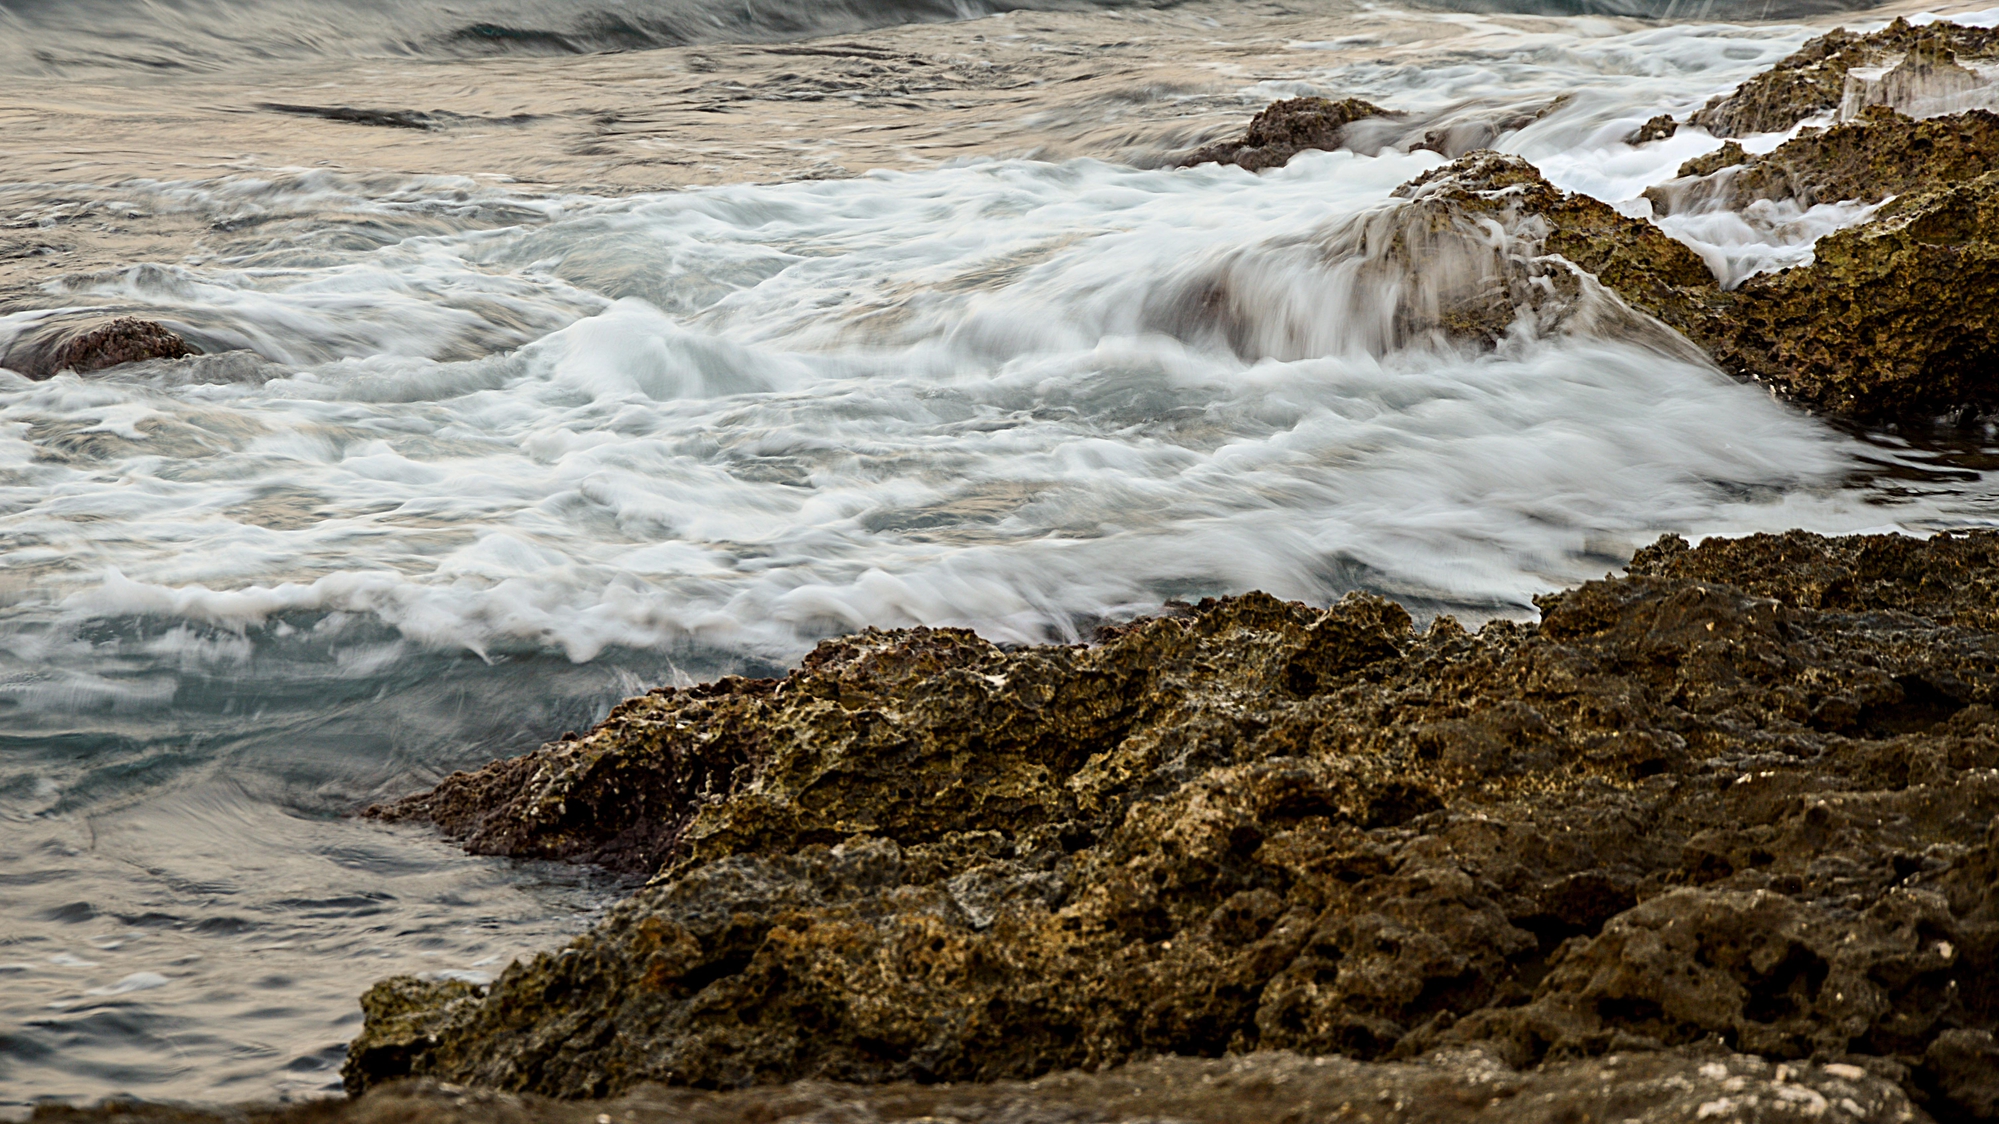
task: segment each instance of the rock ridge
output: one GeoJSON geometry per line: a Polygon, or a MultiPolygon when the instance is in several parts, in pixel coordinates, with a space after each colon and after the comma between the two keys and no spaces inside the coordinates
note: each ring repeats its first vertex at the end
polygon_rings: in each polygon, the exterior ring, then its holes
{"type": "Polygon", "coordinates": [[[1257,594],[1205,602],[1112,630],[1092,645],[1000,650],[961,630],[873,631],[826,643],[787,678],[658,691],[625,703],[591,733],[444,783],[377,815],[433,818],[493,853],[592,859],[654,877],[570,947],[511,967],[487,990],[401,978],[376,986],[346,1072],[356,1092],[406,1074],[564,1098],[620,1095],[649,1082],[727,1090],[806,1079],[857,1083],[1018,1080],[1163,1056],[1334,1055],[1384,1065],[1473,1049],[1507,1072],[1643,1055],[1664,1066],[1744,1054],[1886,1082],[1937,1119],[1981,1119],[1999,1093],[1999,898],[1999,533],[1824,538],[1798,532],[1688,545],[1670,536],[1636,555],[1626,574],[1539,599],[1540,623],[1493,622],[1471,634],[1446,616],[1419,630],[1395,604],[1358,593],[1322,611],[1257,594]],[[606,813],[622,801],[673,827],[649,833],[606,813]]]}

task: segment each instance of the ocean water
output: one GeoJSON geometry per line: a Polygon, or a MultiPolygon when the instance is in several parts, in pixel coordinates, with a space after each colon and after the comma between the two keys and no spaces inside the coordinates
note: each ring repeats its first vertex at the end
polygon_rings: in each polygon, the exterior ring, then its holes
{"type": "MultiPolygon", "coordinates": [[[[501,55],[568,55],[716,42],[779,41],[913,23],[969,19],[1009,11],[1171,7],[1174,0],[401,0],[8,0],[0,5],[0,72],[66,74],[86,69],[179,71],[227,68],[248,60],[333,57],[471,57],[501,55]]],[[[1465,11],[1690,18],[1777,19],[1870,7],[1850,0],[1438,0],[1431,6],[1465,11]]]]}
{"type": "MultiPolygon", "coordinates": [[[[1436,273],[1385,280],[1354,234],[1394,213],[1393,188],[1445,160],[1409,139],[1538,111],[1486,140],[1535,161],[1555,182],[1644,214],[1640,191],[1719,142],[1695,130],[1635,149],[1621,139],[1655,112],[1687,112],[1827,25],[1565,18],[1331,7],[1301,14],[1208,3],[1001,15],[958,5],[463,5],[39,4],[3,2],[0,68],[52,84],[15,108],[27,136],[86,101],[106,108],[58,174],[0,140],[10,254],[0,266],[1,357],[81,317],[140,312],[181,330],[206,356],[39,382],[0,368],[0,1112],[116,1094],[212,1101],[330,1094],[364,986],[396,971],[480,978],[583,927],[625,888],[589,871],[468,858],[425,831],[355,821],[353,810],[594,722],[614,700],[660,682],[779,672],[821,638],[864,626],[965,625],[1001,643],[1072,641],[1169,600],[1258,589],[1320,603],[1363,588],[1469,620],[1532,615],[1532,595],[1612,570],[1662,532],[1929,530],[1994,523],[1991,434],[1976,425],[1877,433],[1827,425],[1643,333],[1520,329],[1485,354],[1395,327],[1436,273]],[[273,82],[325,81],[326,105],[353,105],[347,55],[422,108],[494,79],[492,51],[563,53],[535,73],[546,91],[604,66],[713,68],[712,55],[670,46],[609,62],[581,51],[841,33],[823,57],[980,51],[1055,113],[997,121],[982,146],[810,178],[811,163],[723,165],[714,186],[645,190],[542,134],[315,119],[292,150],[248,109],[273,82]],[[1311,153],[1264,175],[1133,157],[1208,133],[1275,96],[1358,94],[1409,114],[1372,152],[1311,153]],[[1127,75],[1071,103],[1035,84],[1036,65],[1100,68],[1137,30],[1173,42],[1179,85],[1127,75]],[[177,97],[208,137],[246,149],[223,164],[165,158],[142,110],[177,97]],[[1105,159],[1061,154],[1108,128],[1127,139],[1105,159]],[[860,33],[872,25],[945,17],[971,22],[860,33]],[[541,35],[462,36],[487,24],[541,35]],[[181,57],[153,64],[166,28],[181,57]]],[[[1868,209],[1763,205],[1662,219],[1727,282],[1809,260],[1813,241],[1868,209]]],[[[753,89],[837,88],[797,51],[702,74],[753,89]]],[[[933,94],[968,129],[993,113],[970,80],[933,94]]],[[[859,131],[894,107],[865,90],[823,112],[859,131]]]]}

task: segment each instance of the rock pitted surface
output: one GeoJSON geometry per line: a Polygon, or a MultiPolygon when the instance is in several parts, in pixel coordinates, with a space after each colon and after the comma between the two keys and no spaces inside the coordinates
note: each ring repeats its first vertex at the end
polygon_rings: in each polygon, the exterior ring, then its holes
{"type": "Polygon", "coordinates": [[[1800,121],[1839,111],[1848,98],[1852,70],[1894,64],[1901,77],[1869,95],[1867,90],[1857,91],[1861,105],[1882,101],[1898,105],[1935,88],[1933,71],[1939,68],[1963,70],[1957,60],[1999,56],[1999,31],[1941,22],[1917,26],[1899,18],[1884,29],[1864,36],[1840,28],[1806,43],[1799,51],[1696,112],[1689,121],[1722,138],[1785,131],[1800,121]]]}
{"type": "MultiPolygon", "coordinates": [[[[1400,225],[1399,238],[1378,258],[1411,273],[1431,274],[1432,294],[1449,285],[1425,308],[1404,313],[1411,319],[1428,314],[1452,336],[1489,342],[1504,334],[1524,311],[1532,315],[1542,333],[1560,328],[1583,313],[1600,318],[1611,310],[1601,301],[1588,301],[1579,269],[1642,310],[1655,313],[1687,302],[1684,294],[1713,288],[1714,278],[1697,254],[1650,223],[1627,217],[1592,197],[1556,189],[1528,161],[1484,150],[1469,154],[1400,186],[1393,194],[1408,203],[1392,219],[1400,225]],[[1497,243],[1491,235],[1495,225],[1512,237],[1497,243]]],[[[1620,324],[1627,333],[1641,330],[1638,325],[1620,324]]]]}
{"type": "Polygon", "coordinates": [[[1657,215],[1726,206],[1738,207],[1757,200],[1796,200],[1801,206],[1844,201],[1877,203],[1886,198],[1970,181],[1999,167],[1999,114],[1979,110],[1916,121],[1885,106],[1873,106],[1852,121],[1826,129],[1807,129],[1766,155],[1750,156],[1735,141],[1681,166],[1678,179],[1650,188],[1644,193],[1657,215]]]}
{"type": "Polygon", "coordinates": [[[1898,198],[1878,211],[1873,220],[1819,239],[1813,264],[1752,277],[1733,292],[1661,314],[1705,347],[1723,368],[1768,381],[1795,399],[1844,416],[1867,419],[1989,410],[1999,405],[1999,171],[1898,198]]]}
{"type": "MultiPolygon", "coordinates": [[[[1812,264],[1752,277],[1727,291],[1691,250],[1647,222],[1628,218],[1589,197],[1559,191],[1520,158],[1476,152],[1397,189],[1420,215],[1408,227],[1447,236],[1466,261],[1492,263],[1475,270],[1453,261],[1444,298],[1419,311],[1453,337],[1490,342],[1525,311],[1547,332],[1588,313],[1590,330],[1605,332],[1603,305],[1576,299],[1587,291],[1562,263],[1580,268],[1631,306],[1676,329],[1725,371],[1769,383],[1794,400],[1826,412],[1865,420],[1991,409],[1999,399],[1999,171],[1960,181],[1917,168],[1887,182],[1910,187],[1866,222],[1821,238],[1812,264]],[[1488,231],[1496,220],[1514,240],[1496,247],[1488,231]]],[[[1927,147],[1945,169],[1973,166],[1999,131],[1985,113],[1919,123],[1878,111],[1868,122],[1791,143],[1802,149],[1714,171],[1716,179],[1734,174],[1772,190],[1835,193],[1855,185],[1875,153],[1885,162],[1898,150],[1927,147]],[[1799,150],[1820,153],[1814,163],[1797,156],[1799,150]]],[[[1412,272],[1443,257],[1433,246],[1402,255],[1412,272]]],[[[1626,335],[1636,330],[1626,321],[1607,325],[1626,335]]]]}
{"type": "Polygon", "coordinates": [[[6,364],[33,378],[45,379],[65,371],[86,374],[129,363],[160,359],[177,359],[199,354],[181,336],[158,322],[134,317],[120,317],[112,320],[71,327],[32,342],[6,355],[6,364]]]}
{"type": "Polygon", "coordinates": [[[1625,138],[1627,143],[1635,146],[1668,138],[1676,134],[1680,124],[1671,114],[1659,114],[1649,119],[1625,138]]]}
{"type": "Polygon", "coordinates": [[[157,322],[131,317],[123,317],[73,336],[64,342],[50,359],[52,372],[69,371],[89,373],[124,364],[149,360],[185,358],[196,353],[182,337],[157,322]]]}
{"type": "Polygon", "coordinates": [[[1349,98],[1336,101],[1319,97],[1303,97],[1273,102],[1254,117],[1242,137],[1234,141],[1222,142],[1199,149],[1182,160],[1182,167],[1212,162],[1234,164],[1251,171],[1283,166],[1299,152],[1310,150],[1334,150],[1341,147],[1347,126],[1358,120],[1386,115],[1387,111],[1364,100],[1349,98]]]}
{"type": "MultiPolygon", "coordinates": [[[[1588,197],[1558,190],[1522,159],[1480,149],[1397,188],[1403,207],[1360,217],[1320,237],[1326,260],[1355,264],[1353,322],[1381,326],[1383,351],[1433,339],[1489,348],[1518,329],[1652,338],[1699,353],[1732,374],[1765,382],[1804,406],[1866,422],[1999,409],[1999,233],[1992,201],[1999,164],[1999,114],[1981,109],[1915,120],[1886,104],[1871,104],[1843,125],[1808,129],[1767,155],[1752,155],[1734,140],[1681,166],[1679,178],[1645,192],[1656,215],[1743,206],[1760,201],[1883,203],[1870,220],[1820,239],[1811,264],[1759,275],[1725,290],[1697,254],[1656,227],[1588,197]]],[[[1309,354],[1317,328],[1276,317],[1256,263],[1239,279],[1226,261],[1176,293],[1150,320],[1174,334],[1214,332],[1248,359],[1309,354]]],[[[1900,23],[1871,37],[1829,36],[1800,53],[1819,61],[1791,69],[1797,82],[1831,83],[1824,75],[1902,49],[1902,68],[1952,48],[1999,50],[1995,33],[1940,24],[1920,29],[1900,23]]],[[[1191,158],[1282,162],[1307,133],[1329,148],[1351,121],[1383,111],[1363,103],[1299,99],[1267,107],[1238,145],[1204,150],[1191,158]]],[[[1632,136],[1633,143],[1671,134],[1673,119],[1661,116],[1632,136]]],[[[1771,104],[1752,81],[1734,112],[1771,104]]]]}
{"type": "MultiPolygon", "coordinates": [[[[659,876],[568,948],[509,968],[485,995],[401,978],[376,987],[346,1074],[357,1091],[406,1073],[564,1097],[610,1096],[649,1082],[725,1089],[792,1081],[1001,1081],[1172,1054],[1214,1057],[1274,1050],[1379,1062],[1474,1050],[1519,1082],[1517,1067],[1644,1057],[1646,1066],[1723,1065],[1731,1050],[1847,1081],[1886,1080],[1943,1119],[1971,1118],[1999,1098],[1999,838],[1999,534],[1827,539],[1797,532],[1688,546],[1670,537],[1637,555],[1629,573],[1542,599],[1539,625],[1494,622],[1471,634],[1444,617],[1419,632],[1394,604],[1357,594],[1324,611],[1257,595],[1207,602],[1117,629],[1092,646],[999,650],[959,630],[877,631],[826,643],[790,677],[657,692],[628,702],[590,734],[443,784],[386,814],[433,816],[492,852],[593,858],[659,876]]],[[[1885,1100],[1858,1118],[1897,1119],[1885,1100]]]]}

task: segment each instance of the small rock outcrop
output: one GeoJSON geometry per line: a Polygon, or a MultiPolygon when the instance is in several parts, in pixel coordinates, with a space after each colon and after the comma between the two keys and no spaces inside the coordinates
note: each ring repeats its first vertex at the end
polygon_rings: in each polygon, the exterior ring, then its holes
{"type": "Polygon", "coordinates": [[[1251,171],[1283,166],[1299,152],[1309,150],[1334,150],[1341,147],[1347,127],[1357,120],[1387,115],[1388,111],[1359,99],[1349,98],[1336,101],[1318,97],[1303,97],[1273,102],[1254,117],[1241,139],[1206,146],[1184,157],[1181,167],[1213,162],[1237,165],[1251,171]]]}
{"type": "Polygon", "coordinates": [[[1918,26],[1899,18],[1884,29],[1864,36],[1840,28],[1810,41],[1792,55],[1696,112],[1688,122],[1721,137],[1738,137],[1758,133],[1781,132],[1806,119],[1883,102],[1900,107],[1964,86],[1959,59],[1982,59],[1999,55],[1999,30],[1941,22],[1918,26]],[[1850,81],[1852,70],[1892,65],[1900,72],[1900,77],[1871,84],[1850,81]],[[1940,67],[1957,78],[1938,80],[1933,72],[1940,67]]]}
{"type": "Polygon", "coordinates": [[[156,322],[132,317],[123,317],[73,336],[57,349],[49,361],[53,372],[69,371],[89,373],[124,364],[159,359],[178,359],[197,354],[182,337],[156,322]]]}
{"type": "Polygon", "coordinates": [[[1897,144],[1872,144],[1875,137],[1928,144],[1938,165],[1919,165],[1883,179],[1912,188],[1866,222],[1820,239],[1813,264],[1756,276],[1726,291],[1692,252],[1648,222],[1628,218],[1593,199],[1557,190],[1519,158],[1476,152],[1397,189],[1423,216],[1419,226],[1488,246],[1492,221],[1522,235],[1504,276],[1555,278],[1552,284],[1481,285],[1444,302],[1433,319],[1458,338],[1491,340],[1526,309],[1546,331],[1581,310],[1597,313],[1594,330],[1603,331],[1602,310],[1575,303],[1576,285],[1548,255],[1583,270],[1629,305],[1675,329],[1725,371],[1767,383],[1805,406],[1864,421],[1999,407],[1999,171],[1955,183],[1925,167],[1975,168],[1996,123],[1983,115],[1886,125],[1879,110],[1868,121],[1793,142],[1801,149],[1720,167],[1709,174],[1745,178],[1754,190],[1838,193],[1858,185],[1875,155],[1892,160],[1897,144]]]}
{"type": "Polygon", "coordinates": [[[1549,1074],[1673,1073],[1735,1083],[1695,1107],[1711,1115],[1821,1097],[1825,1080],[1902,1092],[1855,1104],[1851,1119],[1969,1118],[1993,1097],[1999,991],[1999,534],[1829,539],[1796,532],[1689,546],[1669,537],[1634,557],[1628,574],[1541,599],[1539,625],[1494,622],[1471,634],[1446,617],[1419,631],[1393,603],[1357,594],[1323,611],[1258,595],[1211,601],[1112,630],[1093,645],[1000,650],[960,630],[873,631],[825,644],[784,680],[731,680],[631,699],[591,733],[467,775],[377,814],[438,819],[484,851],[603,860],[654,879],[566,949],[511,966],[483,995],[405,978],[378,984],[345,1074],[356,1092],[403,1073],[565,1098],[616,1095],[647,1082],[725,1089],[792,1082],[1008,1081],[1174,1054],[1283,1066],[1268,1051],[1343,1057],[1357,1080],[1394,1084],[1416,1059],[1479,1056],[1516,1103],[1549,1074]]]}
{"type": "Polygon", "coordinates": [[[123,317],[86,325],[67,327],[14,349],[6,357],[6,365],[32,378],[45,379],[66,371],[86,374],[130,363],[161,359],[177,359],[199,354],[184,338],[158,322],[134,317],[123,317]]]}
{"type": "Polygon", "coordinates": [[[1676,135],[1680,124],[1671,114],[1659,114],[1649,119],[1625,138],[1625,142],[1634,146],[1669,138],[1676,135]]]}

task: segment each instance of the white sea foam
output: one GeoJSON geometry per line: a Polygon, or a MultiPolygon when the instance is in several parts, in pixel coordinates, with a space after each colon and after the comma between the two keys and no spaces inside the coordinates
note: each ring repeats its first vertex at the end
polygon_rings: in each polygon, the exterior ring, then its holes
{"type": "Polygon", "coordinates": [[[167,977],[154,972],[136,972],[128,975],[113,984],[87,990],[84,994],[91,997],[113,997],[166,986],[171,982],[167,977]]]}
{"type": "MultiPolygon", "coordinates": [[[[1140,609],[1176,592],[1252,588],[1321,601],[1357,584],[1463,606],[1512,607],[1661,531],[1878,524],[1881,515],[1833,487],[1853,456],[1841,437],[1700,365],[1617,339],[1522,339],[1483,357],[1393,337],[1337,231],[1393,205],[1388,193],[1441,156],[1310,154],[1261,177],[1230,168],[1150,172],[1095,163],[998,163],[826,183],[733,187],[562,207],[548,222],[393,245],[314,272],[178,271],[145,294],[225,321],[284,365],[260,382],[138,375],[0,386],[0,452],[15,611],[72,621],[157,616],[241,631],[292,615],[365,614],[425,647],[553,646],[581,661],[605,649],[690,643],[782,656],[815,634],[867,624],[967,623],[1005,640],[1065,635],[1074,618],[1140,609]],[[504,321],[566,324],[511,354],[441,361],[472,335],[459,295],[506,296],[504,321]],[[564,248],[588,244],[594,269],[671,279],[699,261],[707,295],[603,295],[565,278],[564,248]],[[1240,294],[1223,325],[1187,295],[1220,275],[1240,294]]],[[[1848,208],[1766,209],[1669,220],[1727,278],[1805,258],[1813,233],[1855,218],[1848,208]]],[[[1661,145],[1598,168],[1596,184],[1611,196],[1681,155],[1661,145]]],[[[195,661],[249,659],[248,648],[204,640],[195,661]]],[[[154,646],[198,643],[168,632],[154,646]]]]}

